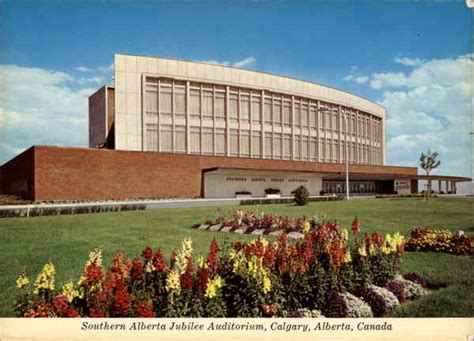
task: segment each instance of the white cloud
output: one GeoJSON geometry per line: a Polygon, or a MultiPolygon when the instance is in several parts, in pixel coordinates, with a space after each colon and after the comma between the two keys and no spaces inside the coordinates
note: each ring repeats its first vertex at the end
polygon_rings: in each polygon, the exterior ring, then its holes
{"type": "Polygon", "coordinates": [[[363,84],[367,82],[369,79],[369,77],[367,76],[359,76],[354,78],[354,81],[359,84],[363,84]]]}
{"type": "Polygon", "coordinates": [[[97,76],[93,77],[88,77],[86,78],[82,77],[77,79],[77,82],[80,84],[93,83],[99,84],[102,83],[104,83],[105,79],[105,77],[100,76],[97,76]]]}
{"type": "Polygon", "coordinates": [[[414,66],[418,65],[423,62],[422,61],[421,59],[417,58],[414,59],[406,57],[398,58],[398,57],[394,59],[395,62],[406,66],[414,66]]]}
{"type": "Polygon", "coordinates": [[[256,58],[252,57],[248,57],[240,61],[234,63],[233,66],[236,67],[241,68],[250,67],[256,64],[256,58]]]}
{"type": "Polygon", "coordinates": [[[114,69],[114,63],[113,63],[108,66],[101,66],[97,68],[98,71],[104,73],[112,72],[114,69]]]}
{"type": "Polygon", "coordinates": [[[343,78],[343,80],[348,81],[353,81],[357,83],[358,84],[362,84],[366,83],[369,79],[369,77],[364,75],[361,75],[357,66],[352,66],[349,74],[343,78]]]}
{"type": "Polygon", "coordinates": [[[245,68],[254,66],[256,63],[256,58],[251,56],[239,61],[235,62],[225,61],[210,60],[200,61],[208,64],[212,64],[226,66],[230,66],[240,68],[245,68]]]}
{"type": "Polygon", "coordinates": [[[83,66],[78,66],[73,69],[79,72],[88,73],[93,71],[93,69],[83,66]]]}
{"type": "Polygon", "coordinates": [[[381,104],[387,108],[388,156],[389,163],[401,165],[406,164],[416,165],[420,153],[430,148],[440,153],[441,165],[435,173],[439,174],[469,176],[469,159],[470,155],[469,138],[469,124],[471,100],[473,87],[469,79],[469,72],[474,64],[464,56],[452,59],[437,59],[422,61],[407,73],[384,72],[373,74],[369,82],[370,88],[383,90],[381,104]]]}
{"type": "Polygon", "coordinates": [[[12,65],[2,65],[0,71],[4,76],[5,94],[4,108],[0,108],[0,112],[4,112],[4,138],[0,163],[8,160],[19,152],[32,146],[40,144],[86,146],[88,139],[88,131],[87,127],[88,117],[87,100],[89,95],[93,93],[96,89],[82,86],[79,80],[66,73],[37,68],[31,68],[12,65]]]}

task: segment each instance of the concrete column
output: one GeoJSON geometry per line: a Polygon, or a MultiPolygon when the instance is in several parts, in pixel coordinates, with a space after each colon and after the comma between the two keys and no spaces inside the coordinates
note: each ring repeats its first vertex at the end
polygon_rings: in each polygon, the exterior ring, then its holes
{"type": "Polygon", "coordinates": [[[215,98],[216,94],[215,90],[215,86],[213,86],[212,93],[212,107],[213,125],[213,132],[212,130],[213,138],[213,155],[216,155],[217,148],[216,143],[216,113],[215,106],[216,102],[215,98]]]}
{"type": "Polygon", "coordinates": [[[190,114],[189,110],[190,86],[190,82],[186,81],[185,105],[186,125],[186,137],[185,135],[186,141],[186,153],[189,154],[191,153],[190,148],[190,114]]]}
{"type": "Polygon", "coordinates": [[[242,90],[238,89],[238,110],[237,114],[238,120],[238,156],[241,157],[241,91],[242,90]]]}
{"type": "Polygon", "coordinates": [[[248,109],[249,119],[249,157],[252,158],[253,156],[253,137],[252,135],[253,131],[252,126],[253,122],[252,115],[252,90],[249,90],[249,105],[248,109]]]}
{"type": "Polygon", "coordinates": [[[261,92],[261,157],[262,159],[265,158],[265,128],[264,130],[265,122],[264,116],[265,118],[265,93],[263,89],[261,92]]]}
{"type": "Polygon", "coordinates": [[[318,100],[316,108],[317,112],[316,118],[317,116],[317,121],[316,125],[317,131],[316,129],[317,135],[316,147],[317,153],[317,160],[315,161],[320,162],[321,160],[321,154],[320,139],[321,119],[320,109],[321,107],[320,100],[319,102],[318,100]]]}
{"type": "Polygon", "coordinates": [[[342,110],[340,104],[338,107],[338,119],[339,123],[338,136],[338,145],[339,153],[338,162],[341,163],[342,163],[342,110]]]}
{"type": "Polygon", "coordinates": [[[161,136],[160,138],[161,132],[161,108],[160,91],[161,93],[160,86],[160,79],[158,79],[158,85],[157,83],[158,88],[157,92],[158,104],[157,102],[158,108],[157,106],[158,116],[158,127],[157,131],[158,139],[157,144],[158,142],[158,151],[161,152],[161,136]]]}
{"type": "Polygon", "coordinates": [[[200,106],[199,110],[200,122],[200,150],[199,154],[203,155],[203,144],[204,140],[203,135],[204,137],[203,130],[203,88],[201,83],[200,85],[200,106]]]}
{"type": "Polygon", "coordinates": [[[294,96],[292,96],[291,99],[291,160],[295,160],[295,113],[294,96]]]}
{"type": "Polygon", "coordinates": [[[175,123],[176,119],[175,118],[175,93],[175,85],[173,80],[171,86],[171,91],[172,117],[172,135],[171,133],[172,139],[172,152],[175,153],[176,151],[176,146],[175,148],[176,143],[176,139],[175,134],[176,136],[175,123]]]}
{"type": "MultiPolygon", "coordinates": [[[[146,76],[142,74],[142,78],[141,87],[142,88],[141,95],[141,107],[142,114],[141,116],[142,120],[141,147],[141,151],[145,151],[146,128],[146,110],[145,106],[146,88],[146,76]]],[[[108,91],[106,86],[105,88],[105,136],[107,139],[108,127],[108,91]]]]}
{"type": "Polygon", "coordinates": [[[226,134],[225,132],[226,150],[226,156],[230,156],[230,112],[229,108],[230,98],[230,90],[229,86],[226,86],[225,105],[225,109],[224,107],[225,112],[226,130],[225,128],[226,134]]]}

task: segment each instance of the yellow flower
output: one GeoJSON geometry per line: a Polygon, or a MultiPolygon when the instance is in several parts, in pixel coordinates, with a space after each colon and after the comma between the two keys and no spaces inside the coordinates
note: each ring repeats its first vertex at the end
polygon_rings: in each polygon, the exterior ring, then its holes
{"type": "Polygon", "coordinates": [[[74,289],[74,284],[71,282],[67,282],[69,283],[64,284],[61,290],[62,294],[62,295],[66,296],[69,302],[72,302],[76,297],[80,297],[81,295],[80,291],[74,289]]]}
{"type": "Polygon", "coordinates": [[[97,264],[95,265],[101,266],[102,264],[102,250],[99,248],[95,248],[94,250],[89,253],[89,258],[85,265],[84,270],[85,271],[88,266],[92,264],[97,264]]]}
{"type": "Polygon", "coordinates": [[[360,256],[365,257],[367,256],[367,253],[365,247],[359,247],[358,252],[360,256]]]}
{"type": "Polygon", "coordinates": [[[197,263],[198,268],[206,268],[207,266],[207,264],[204,259],[203,256],[199,256],[197,262],[197,263]]]}
{"type": "Polygon", "coordinates": [[[269,277],[265,276],[263,279],[263,293],[265,293],[265,294],[271,291],[271,282],[269,277]]]}
{"type": "Polygon", "coordinates": [[[342,234],[343,240],[347,241],[349,238],[349,233],[347,229],[343,229],[342,232],[342,234]]]}
{"type": "Polygon", "coordinates": [[[22,289],[29,284],[29,280],[26,274],[25,273],[21,273],[16,281],[16,285],[17,289],[22,289]]]}
{"type": "Polygon", "coordinates": [[[205,297],[209,298],[213,298],[217,296],[217,293],[219,289],[223,286],[223,283],[222,279],[219,275],[216,275],[213,279],[209,280],[207,285],[205,293],[205,297]]]}
{"type": "Polygon", "coordinates": [[[181,287],[180,286],[180,274],[174,269],[171,271],[170,271],[166,279],[166,287],[168,291],[173,291],[179,294],[180,292],[181,287]]]}
{"type": "Polygon", "coordinates": [[[375,255],[376,253],[376,249],[374,245],[375,244],[370,244],[369,249],[369,254],[371,255],[375,255]]]}
{"type": "Polygon", "coordinates": [[[34,294],[39,294],[40,290],[48,290],[53,291],[55,288],[55,269],[53,263],[50,262],[45,264],[42,271],[38,276],[34,284],[35,289],[33,290],[34,294]]]}
{"type": "Polygon", "coordinates": [[[310,231],[311,225],[309,221],[305,221],[303,225],[303,234],[308,234],[310,231]]]}
{"type": "Polygon", "coordinates": [[[263,262],[262,258],[254,256],[247,260],[241,250],[235,256],[233,260],[233,272],[243,277],[247,277],[252,278],[256,281],[261,288],[264,294],[271,290],[271,282],[268,270],[263,266],[263,262]]]}
{"type": "Polygon", "coordinates": [[[344,263],[348,263],[351,262],[352,258],[351,259],[351,255],[348,249],[345,254],[344,261],[344,263]]]}

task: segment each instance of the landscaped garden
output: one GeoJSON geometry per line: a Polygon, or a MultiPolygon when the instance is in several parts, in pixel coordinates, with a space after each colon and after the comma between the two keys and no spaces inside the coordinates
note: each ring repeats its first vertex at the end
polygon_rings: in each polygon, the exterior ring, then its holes
{"type": "MultiPolygon", "coordinates": [[[[284,237],[265,235],[268,243],[251,234],[226,233],[191,229],[192,225],[214,219],[228,212],[257,210],[256,206],[215,209],[209,208],[169,209],[72,216],[0,219],[0,232],[2,236],[1,254],[4,260],[1,266],[1,315],[15,317],[16,280],[25,265],[31,286],[38,289],[38,295],[45,295],[51,282],[52,266],[46,267],[41,281],[35,282],[45,263],[52,262],[55,268],[55,295],[66,282],[72,281],[74,290],[79,290],[78,282],[81,275],[87,275],[84,263],[93,249],[100,246],[104,265],[100,279],[117,293],[116,287],[123,288],[117,271],[129,256],[131,261],[127,276],[140,274],[126,291],[143,297],[132,302],[129,311],[147,313],[151,311],[148,283],[159,280],[149,280],[150,272],[146,272],[160,247],[163,258],[156,264],[166,264],[166,271],[161,279],[162,287],[168,290],[163,296],[183,303],[191,276],[194,284],[192,291],[201,293],[204,315],[245,315],[280,316],[298,314],[299,308],[322,312],[328,316],[345,316],[343,312],[358,311],[359,316],[366,314],[398,316],[474,316],[473,306],[474,296],[470,287],[474,262],[470,256],[418,251],[403,253],[393,237],[397,230],[408,240],[414,227],[428,227],[447,231],[441,232],[446,245],[450,233],[455,237],[460,229],[467,235],[473,234],[472,199],[431,199],[433,200],[413,199],[355,200],[350,202],[322,202],[300,207],[285,204],[259,206],[259,210],[283,217],[300,218],[304,238],[294,241],[284,241],[284,237]],[[307,258],[305,271],[301,272],[301,267],[287,276],[274,277],[278,273],[283,274],[280,268],[283,255],[296,251],[295,262],[307,258]],[[241,309],[251,309],[246,312],[229,312],[228,298],[244,287],[239,281],[247,280],[248,290],[238,298],[244,302],[259,302],[257,313],[250,303],[237,305],[241,309]],[[338,220],[338,225],[324,225],[333,237],[324,241],[316,238],[320,230],[309,217],[324,217],[328,221],[338,220]],[[429,293],[421,297],[408,288],[415,281],[423,281],[412,275],[394,278],[396,272],[401,274],[416,273],[426,279],[429,293]],[[356,244],[355,234],[342,231],[351,231],[354,216],[359,216],[361,233],[356,244]],[[328,283],[320,283],[306,275],[313,271],[324,271],[328,283]],[[194,255],[192,277],[189,259],[189,242],[180,248],[185,238],[191,238],[194,255]],[[177,299],[176,273],[180,276],[188,274],[188,286],[181,284],[177,299]],[[218,256],[219,271],[213,270],[213,251],[220,249],[218,256]],[[324,296],[340,304],[333,306],[318,302],[324,296]],[[199,287],[198,282],[207,271],[207,283],[199,287]],[[174,248],[179,249],[171,262],[169,256],[174,248]],[[354,266],[369,267],[362,271],[354,271],[354,266]],[[265,257],[273,262],[262,267],[265,257]],[[116,251],[122,251],[123,257],[117,260],[116,251]],[[310,231],[306,231],[305,221],[311,225],[310,231]],[[370,241],[363,237],[364,232],[368,233],[370,241]],[[313,291],[308,296],[303,290],[313,291]],[[269,251],[275,245],[275,254],[269,251]],[[278,256],[278,250],[287,250],[278,256]],[[311,302],[302,302],[309,296],[311,302]],[[253,293],[251,288],[261,289],[253,293]],[[248,300],[256,295],[257,300],[248,300]],[[250,276],[256,270],[256,277],[250,276]],[[370,273],[370,279],[363,276],[370,273]]],[[[65,299],[60,296],[55,304],[65,314],[67,309],[65,299]]],[[[178,311],[164,313],[170,316],[184,314],[178,311]]],[[[94,264],[95,252],[90,256],[89,265],[94,264]]],[[[84,289],[93,287],[95,283],[90,282],[84,289]]]]}

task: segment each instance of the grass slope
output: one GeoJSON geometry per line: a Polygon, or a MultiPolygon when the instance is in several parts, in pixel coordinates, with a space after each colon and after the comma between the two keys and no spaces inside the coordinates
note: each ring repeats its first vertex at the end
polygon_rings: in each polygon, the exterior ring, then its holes
{"type": "MultiPolygon", "coordinates": [[[[114,253],[119,250],[130,256],[139,255],[145,246],[160,247],[166,255],[179,246],[182,239],[190,236],[193,240],[196,254],[206,254],[210,241],[215,237],[220,243],[253,238],[243,235],[194,230],[189,228],[193,224],[201,222],[208,218],[215,218],[219,213],[219,209],[214,207],[182,208],[99,214],[0,219],[0,255],[3,261],[0,265],[0,316],[13,316],[12,306],[15,298],[15,280],[25,265],[29,273],[35,277],[47,260],[54,261],[57,273],[57,286],[69,280],[77,281],[90,251],[97,246],[103,247],[104,263],[108,266],[114,253]]],[[[391,233],[399,231],[408,237],[412,226],[428,226],[455,230],[462,229],[467,233],[474,234],[473,209],[474,200],[458,198],[440,198],[427,201],[420,199],[371,199],[346,202],[317,202],[301,207],[285,204],[276,205],[227,207],[220,209],[227,212],[236,208],[253,210],[257,209],[295,217],[305,215],[309,216],[324,213],[328,219],[336,219],[347,228],[356,215],[361,219],[363,232],[374,232],[391,233]]],[[[405,305],[396,313],[400,316],[474,316],[474,294],[469,288],[474,263],[472,257],[466,257],[429,253],[414,253],[406,252],[402,272],[419,272],[435,285],[446,287],[418,301],[405,305]]]]}

